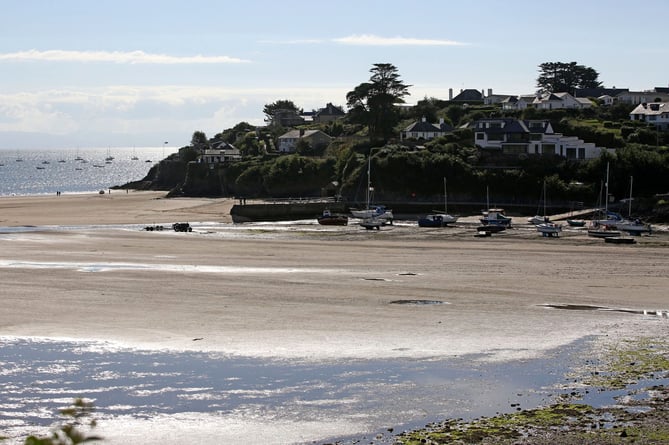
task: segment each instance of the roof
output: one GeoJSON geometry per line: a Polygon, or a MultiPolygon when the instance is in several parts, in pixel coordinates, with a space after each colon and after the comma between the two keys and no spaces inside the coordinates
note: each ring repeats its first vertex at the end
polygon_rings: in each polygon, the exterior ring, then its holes
{"type": "Polygon", "coordinates": [[[279,139],[294,139],[307,138],[315,134],[320,133],[324,135],[329,137],[328,135],[320,130],[303,130],[295,129],[289,131],[283,135],[279,136],[279,139]]]}
{"type": "Polygon", "coordinates": [[[479,91],[475,89],[466,89],[461,91],[458,95],[453,98],[452,101],[483,101],[483,94],[479,91]]]}
{"type": "Polygon", "coordinates": [[[638,105],[629,115],[659,115],[669,112],[669,102],[654,102],[652,103],[643,103],[638,105]]]}
{"type": "Polygon", "coordinates": [[[424,133],[431,132],[449,132],[453,130],[453,127],[447,123],[443,122],[443,118],[439,124],[435,124],[428,122],[424,118],[419,121],[413,123],[406,127],[404,131],[407,132],[420,132],[424,133]]]}
{"type": "Polygon", "coordinates": [[[489,118],[477,120],[473,125],[473,128],[477,131],[481,131],[490,134],[530,133],[537,133],[552,134],[552,128],[548,120],[521,120],[513,118],[489,118]],[[487,123],[499,123],[500,126],[491,127],[479,126],[479,124],[484,124],[487,123]],[[537,123],[543,124],[540,127],[536,126],[537,123]]]}
{"type": "Polygon", "coordinates": [[[319,109],[315,114],[315,116],[322,116],[326,115],[331,116],[344,116],[346,113],[339,107],[335,106],[331,103],[327,103],[326,107],[319,109]]]}

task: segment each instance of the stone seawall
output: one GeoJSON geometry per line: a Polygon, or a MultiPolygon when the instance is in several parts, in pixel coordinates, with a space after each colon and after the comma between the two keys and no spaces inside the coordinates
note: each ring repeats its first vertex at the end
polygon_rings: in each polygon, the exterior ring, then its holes
{"type": "Polygon", "coordinates": [[[230,214],[234,223],[240,223],[258,221],[271,221],[305,219],[314,219],[321,215],[325,209],[329,209],[333,213],[348,213],[348,205],[343,202],[336,203],[324,201],[322,202],[308,202],[302,203],[296,202],[284,203],[269,203],[257,204],[235,205],[230,209],[230,214]]]}

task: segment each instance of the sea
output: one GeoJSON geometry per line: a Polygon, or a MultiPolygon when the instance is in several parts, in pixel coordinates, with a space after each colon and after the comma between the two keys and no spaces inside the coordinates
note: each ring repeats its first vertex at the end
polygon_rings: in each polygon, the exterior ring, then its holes
{"type": "Polygon", "coordinates": [[[62,193],[86,193],[104,190],[144,178],[152,166],[176,151],[177,148],[161,147],[137,147],[52,149],[48,150],[28,149],[16,150],[0,149],[0,196],[39,195],[62,193]]]}

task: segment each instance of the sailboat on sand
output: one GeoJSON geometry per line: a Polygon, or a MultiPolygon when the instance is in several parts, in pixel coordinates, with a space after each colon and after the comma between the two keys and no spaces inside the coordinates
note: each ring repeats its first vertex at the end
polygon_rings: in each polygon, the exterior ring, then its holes
{"type": "Polygon", "coordinates": [[[562,229],[561,225],[556,223],[550,222],[548,215],[547,217],[546,208],[547,195],[546,192],[546,182],[544,179],[543,184],[543,222],[535,224],[537,231],[545,237],[558,237],[562,229]]]}
{"type": "Polygon", "coordinates": [[[359,224],[369,230],[374,229],[379,230],[381,226],[390,223],[392,224],[393,217],[392,210],[387,209],[383,206],[376,206],[374,209],[370,208],[371,195],[374,189],[371,185],[371,152],[368,158],[367,179],[366,202],[366,209],[349,209],[354,217],[362,219],[359,224]]]}
{"type": "Polygon", "coordinates": [[[418,219],[418,227],[444,227],[448,225],[454,223],[458,220],[458,216],[453,216],[448,214],[447,201],[447,186],[446,177],[443,178],[444,188],[444,211],[443,213],[435,211],[435,213],[424,216],[418,219]]]}

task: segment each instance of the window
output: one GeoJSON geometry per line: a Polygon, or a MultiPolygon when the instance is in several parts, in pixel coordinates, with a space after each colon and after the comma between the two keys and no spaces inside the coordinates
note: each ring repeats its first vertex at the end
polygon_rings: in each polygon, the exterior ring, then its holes
{"type": "Polygon", "coordinates": [[[483,140],[485,137],[484,133],[476,133],[476,139],[479,140],[483,140]]]}
{"type": "Polygon", "coordinates": [[[585,148],[583,147],[579,148],[578,149],[578,159],[585,159],[585,148]]]}
{"type": "Polygon", "coordinates": [[[521,154],[526,153],[526,146],[522,144],[505,144],[503,147],[503,153],[508,154],[514,154],[518,155],[521,154]]]}
{"type": "Polygon", "coordinates": [[[555,154],[555,144],[543,144],[542,149],[542,153],[545,154],[555,154]]]}
{"type": "Polygon", "coordinates": [[[567,159],[574,160],[577,158],[577,152],[576,148],[570,148],[568,147],[566,151],[566,155],[567,159]]]}

